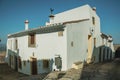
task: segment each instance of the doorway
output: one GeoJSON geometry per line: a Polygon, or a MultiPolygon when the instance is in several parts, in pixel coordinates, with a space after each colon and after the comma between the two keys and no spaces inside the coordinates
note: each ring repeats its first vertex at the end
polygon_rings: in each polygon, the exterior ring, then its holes
{"type": "Polygon", "coordinates": [[[14,56],[15,62],[15,66],[14,64],[15,70],[16,71],[18,71],[18,61],[17,56],[14,56]]]}
{"type": "Polygon", "coordinates": [[[91,62],[92,52],[92,36],[90,35],[88,35],[88,52],[87,59],[87,63],[90,63],[91,62]]]}
{"type": "Polygon", "coordinates": [[[11,68],[11,55],[9,55],[9,64],[11,68]]]}
{"type": "Polygon", "coordinates": [[[100,46],[99,51],[99,62],[102,62],[101,58],[101,54],[102,48],[100,46]]]}
{"type": "Polygon", "coordinates": [[[110,60],[112,60],[112,49],[110,52],[110,60]]]}
{"type": "Polygon", "coordinates": [[[103,63],[105,60],[106,49],[104,47],[103,54],[103,63]]]}
{"type": "Polygon", "coordinates": [[[31,73],[32,75],[36,75],[37,73],[37,59],[35,58],[31,58],[31,73]]]}
{"type": "Polygon", "coordinates": [[[107,59],[106,59],[108,62],[109,58],[109,48],[107,48],[107,59]]]}

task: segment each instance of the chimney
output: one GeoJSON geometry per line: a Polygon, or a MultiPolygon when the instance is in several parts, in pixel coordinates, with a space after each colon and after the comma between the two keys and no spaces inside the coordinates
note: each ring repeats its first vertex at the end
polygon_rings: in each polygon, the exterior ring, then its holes
{"type": "Polygon", "coordinates": [[[96,12],[96,7],[93,7],[92,10],[96,12]]]}
{"type": "Polygon", "coordinates": [[[54,24],[54,15],[52,14],[49,16],[50,24],[54,24]]]}
{"type": "Polygon", "coordinates": [[[28,26],[29,22],[28,20],[25,20],[24,24],[25,22],[25,30],[28,30],[28,26]]]}
{"type": "Polygon", "coordinates": [[[53,13],[54,9],[50,8],[50,11],[51,13],[49,17],[50,21],[50,24],[54,24],[54,17],[53,13]]]}

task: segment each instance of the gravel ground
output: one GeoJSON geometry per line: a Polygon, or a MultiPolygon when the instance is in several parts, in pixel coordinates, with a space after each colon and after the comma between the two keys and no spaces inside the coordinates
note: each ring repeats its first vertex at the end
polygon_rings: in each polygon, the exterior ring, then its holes
{"type": "Polygon", "coordinates": [[[24,74],[19,73],[13,70],[9,67],[8,67],[6,63],[0,63],[0,80],[120,80],[120,59],[116,60],[110,62],[102,63],[95,64],[91,64],[84,66],[83,70],[79,69],[73,69],[73,68],[66,71],[57,71],[51,72],[51,73],[47,75],[48,74],[42,74],[29,76],[24,74]],[[82,70],[82,74],[81,72],[82,70]]]}
{"type": "Polygon", "coordinates": [[[56,71],[52,72],[45,77],[44,80],[120,80],[120,60],[115,61],[117,60],[114,61],[101,63],[93,64],[85,65],[83,69],[70,69],[66,71],[62,72],[56,71]]]}
{"type": "Polygon", "coordinates": [[[24,76],[28,76],[17,72],[13,70],[9,67],[8,66],[6,63],[0,63],[0,80],[15,80],[20,77],[24,76]]]}
{"type": "Polygon", "coordinates": [[[94,64],[88,66],[83,69],[81,80],[120,80],[120,60],[117,61],[115,60],[111,62],[102,63],[94,64]]]}
{"type": "Polygon", "coordinates": [[[5,63],[0,63],[0,80],[42,80],[47,74],[31,75],[33,76],[26,75],[13,70],[14,69],[12,69],[5,63]]]}

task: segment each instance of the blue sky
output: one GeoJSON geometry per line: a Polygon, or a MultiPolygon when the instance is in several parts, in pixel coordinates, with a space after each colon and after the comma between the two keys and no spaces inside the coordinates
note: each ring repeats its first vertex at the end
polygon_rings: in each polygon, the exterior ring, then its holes
{"type": "Polygon", "coordinates": [[[29,27],[32,28],[45,25],[45,22],[48,21],[48,17],[50,13],[50,8],[54,8],[54,14],[61,12],[77,7],[87,4],[88,4],[92,7],[96,7],[97,11],[97,13],[99,16],[101,20],[101,31],[106,34],[109,34],[113,36],[114,42],[116,44],[120,44],[120,9],[120,0],[0,0],[0,37],[2,40],[1,44],[2,43],[6,43],[7,38],[7,34],[12,33],[13,33],[24,30],[24,22],[27,18],[30,22],[29,27]]]}

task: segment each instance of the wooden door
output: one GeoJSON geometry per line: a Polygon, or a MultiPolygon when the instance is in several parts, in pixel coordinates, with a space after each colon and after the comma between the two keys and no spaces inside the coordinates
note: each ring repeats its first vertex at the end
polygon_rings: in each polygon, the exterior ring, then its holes
{"type": "Polygon", "coordinates": [[[37,59],[35,58],[31,58],[31,73],[32,75],[36,75],[37,73],[37,59]]]}

